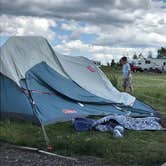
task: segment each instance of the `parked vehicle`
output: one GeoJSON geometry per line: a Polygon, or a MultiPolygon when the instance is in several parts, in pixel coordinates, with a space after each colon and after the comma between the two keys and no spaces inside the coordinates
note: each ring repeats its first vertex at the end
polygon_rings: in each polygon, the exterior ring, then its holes
{"type": "Polygon", "coordinates": [[[136,72],[138,71],[143,72],[142,68],[138,66],[137,66],[134,64],[130,64],[131,70],[131,71],[136,72]]]}
{"type": "Polygon", "coordinates": [[[166,62],[164,62],[162,67],[162,71],[165,72],[166,72],[166,62]]]}
{"type": "Polygon", "coordinates": [[[134,63],[135,66],[139,67],[144,71],[149,71],[162,72],[166,72],[166,66],[165,68],[166,64],[166,59],[153,58],[149,58],[145,59],[145,58],[143,59],[135,60],[134,63]]]}

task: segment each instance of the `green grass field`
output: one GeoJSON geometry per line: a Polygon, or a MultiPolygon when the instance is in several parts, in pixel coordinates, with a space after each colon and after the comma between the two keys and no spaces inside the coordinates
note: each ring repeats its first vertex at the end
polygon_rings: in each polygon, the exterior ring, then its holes
{"type": "MultiPolygon", "coordinates": [[[[130,165],[134,166],[141,165],[141,166],[146,165],[144,166],[160,165],[166,161],[166,131],[125,131],[125,137],[121,139],[117,139],[113,138],[112,133],[103,133],[95,131],[87,132],[75,132],[72,126],[70,121],[65,123],[59,123],[54,125],[50,125],[46,127],[47,132],[51,142],[55,149],[55,152],[60,154],[74,156],[94,156],[104,158],[105,161],[110,162],[113,166],[119,165],[126,166],[130,165]]],[[[155,108],[166,118],[166,75],[162,74],[140,73],[133,73],[134,91],[134,95],[148,104],[152,105],[155,108]]],[[[41,128],[32,124],[27,123],[23,122],[19,122],[6,120],[0,122],[0,141],[7,142],[14,144],[36,147],[44,148],[45,144],[42,133],[41,128]]],[[[113,79],[113,73],[117,73],[115,77],[119,79],[116,84],[119,90],[121,88],[121,75],[118,71],[114,72],[108,68],[103,68],[103,70],[110,79],[113,79]]]]}

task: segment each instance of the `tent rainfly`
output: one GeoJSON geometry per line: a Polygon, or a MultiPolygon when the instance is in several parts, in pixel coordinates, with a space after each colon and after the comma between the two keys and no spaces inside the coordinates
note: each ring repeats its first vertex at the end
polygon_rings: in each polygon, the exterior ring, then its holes
{"type": "Polygon", "coordinates": [[[54,51],[46,39],[42,37],[11,37],[0,49],[0,118],[20,119],[44,125],[70,120],[75,117],[84,117],[90,115],[108,115],[113,114],[128,115],[132,117],[137,117],[156,116],[157,112],[153,108],[138,100],[129,94],[120,92],[115,88],[100,69],[91,61],[84,57],[75,57],[62,55],[54,51]]]}

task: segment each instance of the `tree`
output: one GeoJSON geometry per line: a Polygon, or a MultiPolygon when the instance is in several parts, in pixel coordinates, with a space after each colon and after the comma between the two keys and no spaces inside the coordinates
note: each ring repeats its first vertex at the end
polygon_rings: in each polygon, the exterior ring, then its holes
{"type": "Polygon", "coordinates": [[[139,59],[143,58],[144,60],[144,57],[141,52],[138,56],[138,60],[139,59]]]}
{"type": "Polygon", "coordinates": [[[111,62],[111,67],[114,67],[115,66],[115,62],[113,58],[111,62]]]}
{"type": "Polygon", "coordinates": [[[134,54],[132,59],[138,59],[137,55],[135,54],[137,53],[134,54]]]}
{"type": "Polygon", "coordinates": [[[150,50],[148,53],[148,57],[146,58],[152,58],[152,52],[150,50]]]}
{"type": "Polygon", "coordinates": [[[110,64],[111,63],[107,62],[107,66],[110,66],[110,64]]]}
{"type": "Polygon", "coordinates": [[[158,54],[157,58],[166,58],[166,48],[162,47],[160,47],[162,48],[158,50],[158,54]]]}
{"type": "Polygon", "coordinates": [[[101,62],[99,61],[93,61],[95,65],[96,64],[97,66],[101,66],[101,62]]]}

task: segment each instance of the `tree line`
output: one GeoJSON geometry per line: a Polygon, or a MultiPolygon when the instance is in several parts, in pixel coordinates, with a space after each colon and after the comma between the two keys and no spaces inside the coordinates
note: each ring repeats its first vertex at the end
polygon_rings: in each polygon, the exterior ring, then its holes
{"type": "MultiPolygon", "coordinates": [[[[162,47],[159,49],[158,48],[157,54],[157,58],[166,58],[166,48],[162,47]]],[[[117,64],[113,58],[111,62],[107,62],[106,65],[107,66],[115,67],[119,67],[121,65],[120,62],[117,62],[117,64]]],[[[143,54],[141,53],[138,54],[138,55],[135,53],[132,58],[133,59],[140,59],[144,58],[143,54]]],[[[153,55],[151,51],[149,51],[148,54],[147,58],[153,58],[153,55]]],[[[94,61],[95,64],[99,66],[102,66],[102,63],[99,61],[94,61]]]]}
{"type": "MultiPolygon", "coordinates": [[[[159,49],[158,48],[157,54],[157,58],[166,58],[166,48],[162,47],[159,49]]],[[[142,54],[143,53],[138,54],[137,56],[136,52],[133,56],[133,59],[139,59],[144,58],[142,54]]],[[[148,54],[147,58],[153,58],[153,55],[151,51],[149,51],[148,54]]]]}

